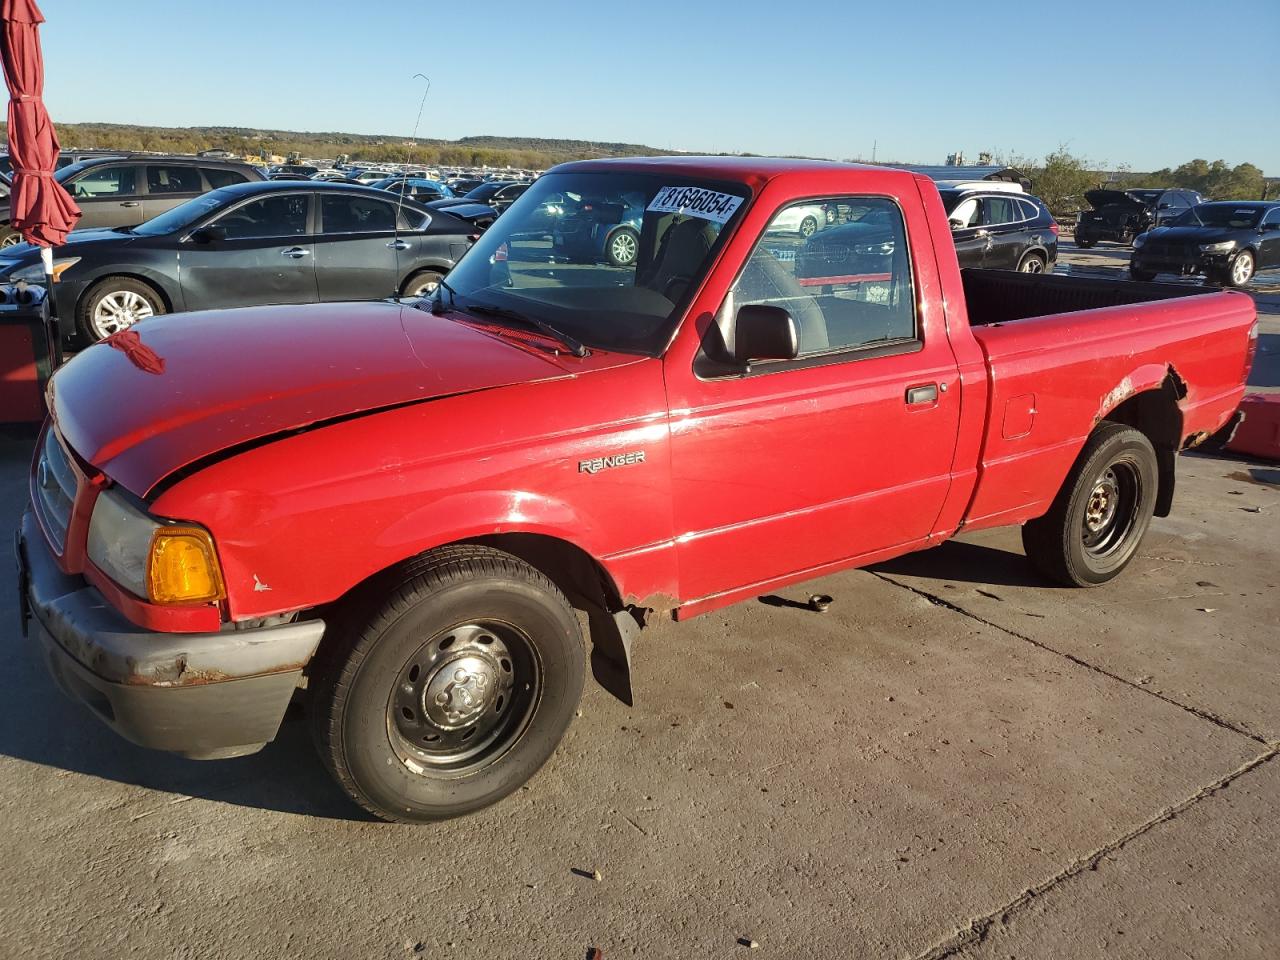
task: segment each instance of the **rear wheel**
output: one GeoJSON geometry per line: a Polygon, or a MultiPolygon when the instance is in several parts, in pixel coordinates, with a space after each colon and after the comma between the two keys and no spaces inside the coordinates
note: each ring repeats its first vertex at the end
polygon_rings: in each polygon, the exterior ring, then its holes
{"type": "Polygon", "coordinates": [[[382,819],[404,822],[438,820],[469,813],[498,801],[525,783],[551,755],[571,720],[582,691],[585,659],[580,624],[562,593],[542,574],[516,558],[488,547],[466,546],[434,550],[412,565],[391,595],[357,619],[352,646],[324,657],[315,670],[315,698],[310,709],[319,752],[337,781],[355,802],[382,819]]]}
{"type": "Polygon", "coordinates": [[[1019,272],[1033,273],[1037,274],[1045,272],[1046,264],[1046,259],[1040,254],[1034,252],[1030,252],[1023,257],[1018,267],[1019,272]]]}
{"type": "Polygon", "coordinates": [[[817,231],[818,223],[816,217],[809,215],[803,218],[798,229],[799,235],[803,238],[807,239],[812,236],[817,231]]]}
{"type": "Polygon", "coordinates": [[[630,228],[624,228],[614,232],[608,239],[606,246],[606,256],[609,263],[614,266],[628,266],[634,263],[638,254],[638,234],[630,228]]]}
{"type": "Polygon", "coordinates": [[[411,276],[405,283],[402,289],[402,297],[428,297],[434,294],[443,278],[443,274],[435,270],[423,270],[411,276]]]}
{"type": "Polygon", "coordinates": [[[1156,454],[1146,435],[1126,425],[1105,421],[1092,433],[1049,511],[1042,517],[1025,523],[1021,535],[1028,558],[1046,577],[1068,586],[1095,586],[1112,580],[1131,561],[1149,525],[1154,509],[1158,475],[1156,454]]]}
{"type": "Polygon", "coordinates": [[[96,342],[130,327],[137,322],[167,312],[163,300],[154,288],[144,282],[128,277],[108,277],[93,286],[82,299],[77,310],[77,324],[82,335],[88,343],[96,342]]]}

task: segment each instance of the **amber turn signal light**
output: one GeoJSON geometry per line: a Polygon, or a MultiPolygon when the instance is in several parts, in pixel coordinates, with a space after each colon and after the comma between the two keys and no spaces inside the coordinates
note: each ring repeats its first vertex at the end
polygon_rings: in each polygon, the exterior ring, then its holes
{"type": "Polygon", "coordinates": [[[153,534],[147,566],[147,586],[151,601],[158,604],[200,603],[221,600],[226,596],[224,583],[213,542],[207,531],[196,527],[166,526],[160,528],[153,534]]]}

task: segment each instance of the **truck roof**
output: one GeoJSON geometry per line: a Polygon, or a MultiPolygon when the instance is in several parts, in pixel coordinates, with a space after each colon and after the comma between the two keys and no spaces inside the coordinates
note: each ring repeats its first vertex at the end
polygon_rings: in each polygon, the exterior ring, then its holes
{"type": "Polygon", "coordinates": [[[792,158],[745,156],[700,156],[680,155],[582,160],[558,165],[547,172],[616,172],[620,171],[651,172],[667,171],[693,177],[761,184],[780,176],[830,173],[843,171],[882,176],[893,179],[904,178],[916,179],[917,174],[884,166],[792,158]]]}

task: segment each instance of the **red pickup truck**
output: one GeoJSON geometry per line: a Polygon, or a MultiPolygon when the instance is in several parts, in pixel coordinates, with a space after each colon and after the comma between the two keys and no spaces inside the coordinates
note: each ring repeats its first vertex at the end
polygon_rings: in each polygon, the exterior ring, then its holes
{"type": "Polygon", "coordinates": [[[1239,403],[1256,341],[1255,305],[1244,294],[1135,283],[959,269],[940,195],[927,178],[883,168],[755,158],[664,158],[570,163],[547,173],[485,233],[430,300],[225,310],[152,319],[86,350],[55,375],[17,546],[24,611],[60,685],[128,739],[206,759],[247,753],[272,740],[291,699],[303,697],[323,760],[354,801],[386,820],[431,820],[476,810],[517,789],[550,755],[576,711],[588,658],[625,669],[642,625],[655,616],[686,618],[805,579],[936,545],[959,531],[1020,523],[1028,558],[1050,579],[1083,587],[1111,580],[1131,559],[1152,517],[1171,510],[1176,454],[1222,427],[1239,403]],[[599,262],[557,258],[550,235],[578,231],[595,238],[599,262]],[[830,211],[826,243],[796,234],[788,210],[798,204],[830,211]],[[621,265],[606,254],[618,231],[630,230],[637,254],[621,265]],[[547,211],[574,221],[547,228],[547,211]]]}

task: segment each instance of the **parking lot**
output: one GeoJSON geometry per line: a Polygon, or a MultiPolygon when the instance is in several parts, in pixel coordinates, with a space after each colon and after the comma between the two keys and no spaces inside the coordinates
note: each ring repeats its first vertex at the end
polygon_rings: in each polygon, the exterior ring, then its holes
{"type": "MultiPolygon", "coordinates": [[[[759,945],[759,956],[879,958],[1275,957],[1280,934],[1280,544],[1280,467],[1214,454],[1190,454],[1182,459],[1174,515],[1155,521],[1134,564],[1115,582],[1088,592],[1046,586],[1024,562],[1017,530],[997,530],[645,633],[637,650],[636,707],[628,709],[590,683],[580,716],[548,766],[514,797],[469,818],[421,828],[375,823],[358,814],[320,768],[300,717],[288,721],[279,739],[254,757],[203,764],[133,748],[61,696],[18,631],[14,582],[0,577],[0,866],[2,951],[12,957],[277,958],[530,957],[732,957],[759,945]],[[810,591],[835,597],[826,615],[805,607],[810,591]]],[[[1263,317],[1253,388],[1280,391],[1280,296],[1272,274],[1251,286],[1263,317]]],[[[23,508],[31,436],[0,434],[0,523],[11,530],[23,508]]],[[[1118,277],[1128,254],[1116,246],[1077,251],[1066,243],[1058,271],[1118,277]]]]}

